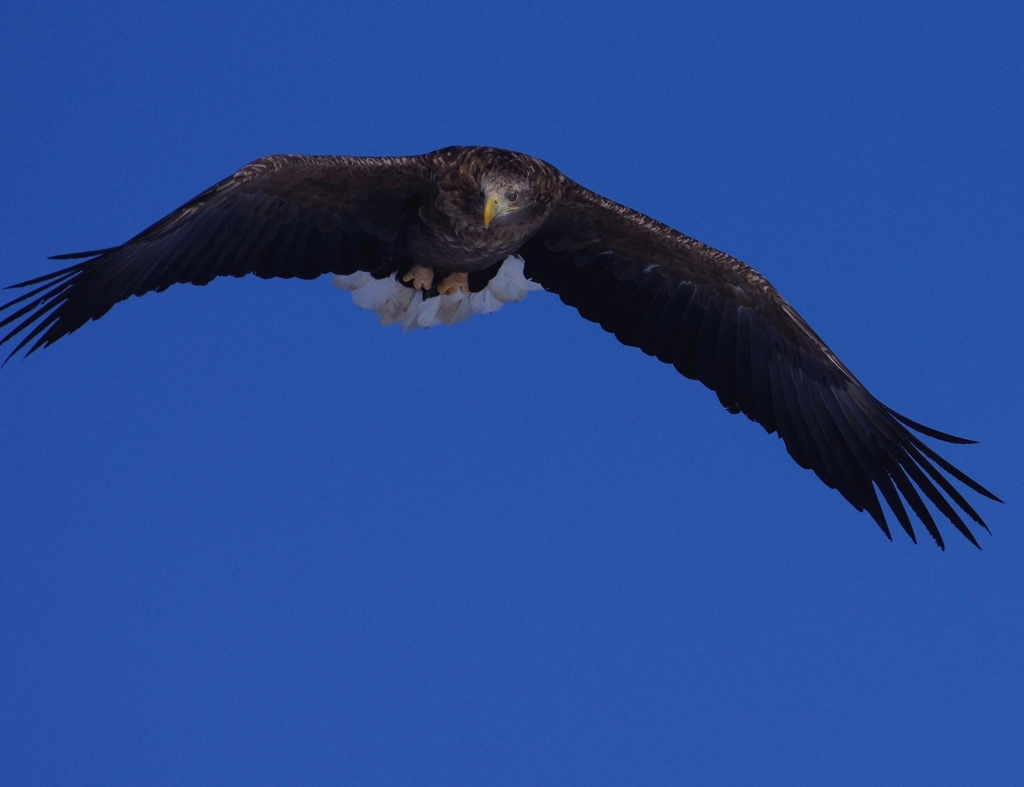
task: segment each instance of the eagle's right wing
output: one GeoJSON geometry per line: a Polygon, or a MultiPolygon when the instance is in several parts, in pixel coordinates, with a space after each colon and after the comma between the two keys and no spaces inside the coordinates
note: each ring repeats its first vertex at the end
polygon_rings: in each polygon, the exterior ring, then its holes
{"type": "Polygon", "coordinates": [[[175,283],[206,284],[219,275],[240,277],[252,273],[263,278],[315,278],[325,273],[345,274],[380,270],[401,254],[400,245],[407,216],[432,187],[428,164],[423,157],[382,158],[326,157],[278,155],[258,159],[210,188],[124,244],[99,251],[60,255],[53,259],[80,259],[74,265],[14,286],[30,290],[0,307],[0,312],[11,310],[0,323],[0,327],[15,323],[0,345],[24,333],[11,355],[28,346],[28,354],[50,344],[106,313],[113,305],[133,295],[163,290],[175,283]]]}

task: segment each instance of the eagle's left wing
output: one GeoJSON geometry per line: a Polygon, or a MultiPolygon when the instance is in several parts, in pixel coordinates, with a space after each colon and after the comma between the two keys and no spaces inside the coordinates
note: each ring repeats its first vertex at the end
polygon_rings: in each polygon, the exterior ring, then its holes
{"type": "Polygon", "coordinates": [[[876,487],[912,539],[917,540],[901,495],[941,548],[944,541],[920,492],[974,545],[978,543],[956,508],[987,529],[984,521],[940,469],[987,498],[999,499],[931,449],[913,431],[955,444],[972,442],[925,427],[893,411],[874,398],[765,278],[737,259],[686,236],[665,225],[569,182],[566,186],[566,200],[521,248],[527,276],[628,345],[637,347],[714,390],[725,409],[745,415],[781,437],[794,460],[844,496],[857,510],[866,510],[891,539],[876,487]]]}

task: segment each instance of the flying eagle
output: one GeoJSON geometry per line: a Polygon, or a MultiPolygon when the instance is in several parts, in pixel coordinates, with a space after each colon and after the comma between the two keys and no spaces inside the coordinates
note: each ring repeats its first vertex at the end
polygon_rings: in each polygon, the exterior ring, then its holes
{"type": "Polygon", "coordinates": [[[917,541],[904,500],[941,548],[945,545],[924,497],[977,547],[977,541],[957,510],[989,529],[946,475],[990,499],[999,499],[927,446],[914,432],[951,443],[972,443],[916,423],[877,401],[765,278],[742,262],[576,184],[551,165],[527,155],[488,147],[451,147],[420,156],[377,158],[281,155],[258,159],[210,188],[119,247],[52,257],[82,262],[13,286],[30,290],[0,308],[9,311],[0,326],[15,324],[0,345],[25,332],[11,354],[46,347],[129,297],[187,282],[201,286],[222,275],[313,279],[329,272],[359,307],[374,310],[385,324],[399,322],[406,328],[451,324],[525,297],[529,289],[544,288],[627,345],[637,347],[713,390],[727,411],[743,414],[783,440],[791,458],[842,494],[858,511],[867,510],[888,538],[892,538],[876,489],[912,540],[917,541]]]}

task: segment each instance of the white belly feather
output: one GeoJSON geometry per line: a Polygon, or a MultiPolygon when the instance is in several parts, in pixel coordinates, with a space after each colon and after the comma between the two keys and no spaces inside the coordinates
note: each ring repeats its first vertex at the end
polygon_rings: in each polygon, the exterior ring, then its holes
{"type": "Polygon", "coordinates": [[[497,273],[483,290],[468,295],[460,291],[452,295],[440,295],[424,300],[422,291],[410,288],[397,281],[394,274],[384,279],[374,279],[371,274],[363,272],[347,275],[334,275],[333,282],[336,287],[349,291],[356,306],[375,312],[384,326],[399,322],[405,330],[434,327],[441,324],[452,325],[467,319],[475,313],[484,314],[498,311],[505,303],[522,300],[530,290],[542,289],[540,285],[525,278],[523,274],[524,262],[519,256],[510,256],[505,259],[497,273]]]}

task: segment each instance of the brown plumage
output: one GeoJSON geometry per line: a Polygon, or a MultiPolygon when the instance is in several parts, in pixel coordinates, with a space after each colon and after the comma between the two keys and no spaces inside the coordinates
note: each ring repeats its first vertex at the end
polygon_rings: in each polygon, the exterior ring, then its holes
{"type": "Polygon", "coordinates": [[[636,346],[712,389],[729,412],[741,412],[784,440],[790,455],[862,511],[866,509],[891,539],[877,489],[911,538],[916,539],[904,500],[941,548],[943,540],[924,499],[929,500],[971,543],[978,544],[957,509],[985,528],[980,517],[944,473],[994,501],[999,499],[937,454],[913,432],[954,443],[971,442],[918,425],[876,400],[764,277],[740,261],[580,186],[538,158],[496,149],[451,147],[421,156],[394,158],[270,156],[249,164],[120,246],[54,258],[85,260],[16,286],[30,290],[0,308],[10,311],[0,326],[14,324],[0,345],[24,333],[11,354],[48,345],[100,316],[121,300],[181,283],[204,284],[222,275],[315,278],[327,273],[401,278],[416,266],[433,269],[435,276],[424,297],[437,297],[439,282],[451,274],[468,273],[468,291],[481,292],[509,254],[525,259],[525,275],[630,346],[636,346]]]}

